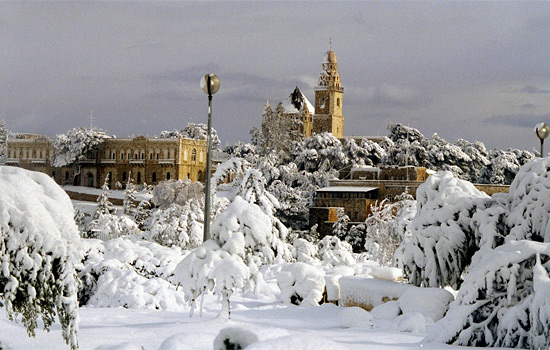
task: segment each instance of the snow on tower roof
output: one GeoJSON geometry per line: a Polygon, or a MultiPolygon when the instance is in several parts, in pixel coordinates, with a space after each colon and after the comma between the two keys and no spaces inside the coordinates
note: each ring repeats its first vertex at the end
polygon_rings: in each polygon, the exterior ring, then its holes
{"type": "Polygon", "coordinates": [[[295,89],[282,103],[285,113],[300,113],[304,110],[304,106],[306,106],[308,112],[313,113],[314,111],[314,107],[300,90],[296,85],[295,89]]]}

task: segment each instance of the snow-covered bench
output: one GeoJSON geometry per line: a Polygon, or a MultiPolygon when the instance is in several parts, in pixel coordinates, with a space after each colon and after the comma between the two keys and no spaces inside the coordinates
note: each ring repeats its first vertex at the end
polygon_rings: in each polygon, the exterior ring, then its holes
{"type": "Polygon", "coordinates": [[[358,306],[369,311],[387,302],[392,302],[397,313],[407,314],[406,313],[418,312],[422,314],[433,321],[436,321],[443,317],[447,310],[450,302],[454,300],[454,296],[449,291],[439,288],[423,288],[404,283],[363,277],[349,276],[339,278],[340,294],[340,306],[358,306]]]}

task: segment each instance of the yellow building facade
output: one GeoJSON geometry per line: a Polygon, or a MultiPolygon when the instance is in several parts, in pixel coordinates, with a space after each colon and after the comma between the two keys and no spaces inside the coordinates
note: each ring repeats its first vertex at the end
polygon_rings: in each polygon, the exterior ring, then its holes
{"type": "Polygon", "coordinates": [[[103,185],[105,178],[109,176],[109,184],[112,186],[118,182],[124,186],[131,178],[135,184],[156,184],[161,181],[172,179],[177,180],[189,179],[193,181],[205,181],[206,163],[206,141],[182,138],[149,138],[142,136],[124,139],[118,138],[107,139],[93,151],[87,153],[84,158],[69,166],[59,167],[54,167],[49,163],[54,151],[52,145],[53,140],[43,136],[35,135],[29,135],[18,138],[8,140],[6,165],[15,166],[48,174],[59,184],[66,184],[99,188],[103,185]]]}

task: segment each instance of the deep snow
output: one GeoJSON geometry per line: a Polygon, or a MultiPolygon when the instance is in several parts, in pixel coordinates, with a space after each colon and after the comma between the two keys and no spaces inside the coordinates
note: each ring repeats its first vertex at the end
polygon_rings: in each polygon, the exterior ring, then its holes
{"type": "MultiPolygon", "coordinates": [[[[197,313],[190,319],[188,311],[178,312],[116,308],[91,308],[85,307],[80,309],[80,322],[79,343],[81,349],[138,349],[141,345],[145,350],[212,349],[215,338],[222,329],[229,327],[238,327],[256,334],[259,341],[263,341],[262,348],[296,349],[306,349],[311,345],[315,345],[315,350],[328,349],[334,350],[333,341],[346,349],[393,350],[406,349],[477,349],[433,343],[421,343],[426,333],[413,333],[401,332],[397,330],[399,319],[391,320],[373,319],[373,326],[342,328],[340,314],[344,308],[329,304],[318,306],[288,306],[280,303],[247,298],[236,296],[232,298],[232,307],[231,320],[226,323],[215,320],[220,306],[212,295],[206,299],[204,313],[202,319],[197,313]],[[173,347],[161,346],[170,336],[173,347]]],[[[38,330],[35,338],[28,338],[22,325],[8,321],[3,313],[0,316],[0,339],[10,346],[11,350],[27,350],[31,349],[56,350],[67,348],[61,337],[59,324],[55,324],[49,333],[38,330]]]]}

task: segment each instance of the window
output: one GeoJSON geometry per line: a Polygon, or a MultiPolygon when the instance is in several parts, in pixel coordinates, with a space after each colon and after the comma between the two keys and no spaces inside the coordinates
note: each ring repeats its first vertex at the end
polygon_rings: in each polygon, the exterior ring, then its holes
{"type": "Polygon", "coordinates": [[[159,154],[157,151],[156,155],[156,159],[159,160],[159,154]]]}
{"type": "Polygon", "coordinates": [[[51,176],[54,180],[55,178],[56,172],[54,171],[53,170],[51,176]]]}
{"type": "Polygon", "coordinates": [[[138,171],[137,176],[137,183],[140,184],[142,182],[141,177],[142,176],[140,171],[139,173],[138,171]]]}
{"type": "Polygon", "coordinates": [[[124,172],[122,174],[122,180],[124,183],[127,179],[127,174],[128,173],[124,172]]]}
{"type": "Polygon", "coordinates": [[[337,98],[337,107],[340,107],[341,102],[340,104],[340,98],[337,98]]]}
{"type": "Polygon", "coordinates": [[[65,182],[68,182],[69,178],[69,173],[67,170],[65,173],[65,182]]]}
{"type": "Polygon", "coordinates": [[[153,160],[153,153],[151,153],[153,152],[149,153],[149,160],[153,160]]]}
{"type": "Polygon", "coordinates": [[[197,181],[198,180],[199,181],[203,181],[203,174],[201,170],[199,170],[197,175],[198,177],[197,181]]]}
{"type": "Polygon", "coordinates": [[[108,181],[109,187],[112,182],[112,172],[109,172],[108,175],[108,181]]]}
{"type": "Polygon", "coordinates": [[[167,172],[166,175],[166,180],[170,180],[171,174],[170,176],[170,172],[167,172]]]}
{"type": "Polygon", "coordinates": [[[94,177],[92,173],[88,173],[87,176],[87,187],[93,187],[94,185],[94,177]]]}
{"type": "Polygon", "coordinates": [[[195,148],[193,148],[191,156],[191,161],[196,161],[197,159],[197,152],[195,148]]]}
{"type": "Polygon", "coordinates": [[[123,160],[124,158],[124,154],[125,153],[121,152],[120,159],[123,160]]]}
{"type": "Polygon", "coordinates": [[[153,172],[152,175],[152,182],[155,183],[157,182],[157,176],[156,172],[153,172]]]}
{"type": "Polygon", "coordinates": [[[141,159],[144,160],[145,159],[145,155],[143,151],[141,154],[141,159]]]}

